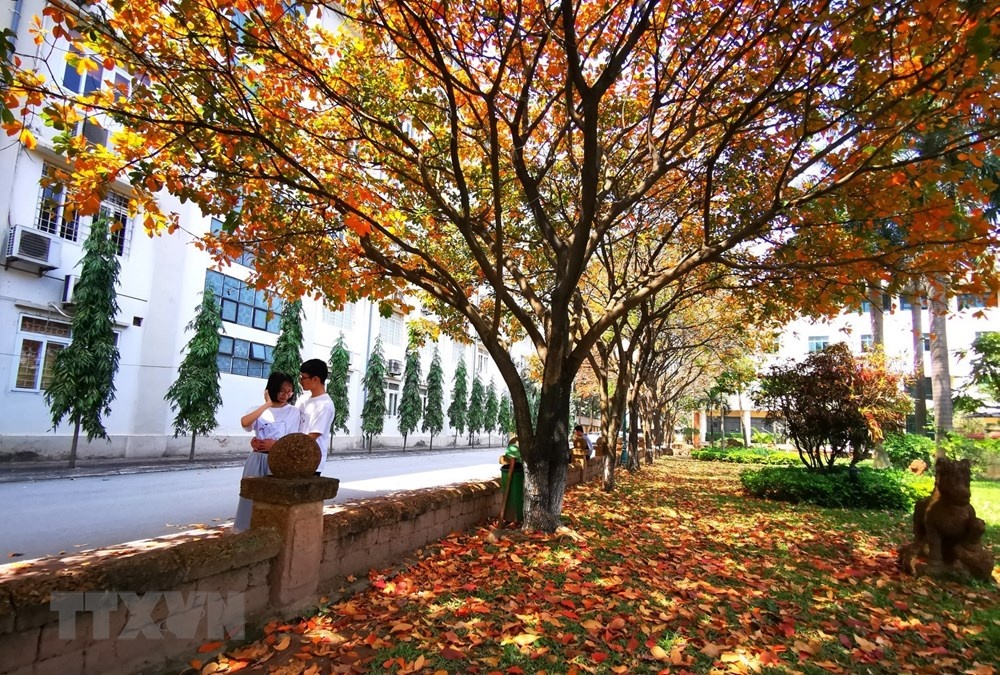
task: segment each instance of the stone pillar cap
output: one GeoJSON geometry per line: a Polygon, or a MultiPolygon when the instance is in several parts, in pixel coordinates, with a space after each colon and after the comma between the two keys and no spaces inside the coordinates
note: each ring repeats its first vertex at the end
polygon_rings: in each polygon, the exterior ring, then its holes
{"type": "Polygon", "coordinates": [[[279,478],[272,476],[243,478],[241,482],[240,496],[257,502],[282,505],[292,505],[326,501],[335,497],[339,488],[339,479],[323,477],[295,478],[279,478]]]}

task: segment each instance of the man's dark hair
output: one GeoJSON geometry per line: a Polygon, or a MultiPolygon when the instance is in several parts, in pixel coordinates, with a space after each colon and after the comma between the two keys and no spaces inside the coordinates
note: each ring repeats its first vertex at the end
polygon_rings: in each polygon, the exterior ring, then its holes
{"type": "Polygon", "coordinates": [[[584,430],[581,424],[577,424],[574,428],[574,431],[578,431],[582,433],[584,430]]]}
{"type": "Polygon", "coordinates": [[[301,364],[300,369],[300,373],[319,378],[321,382],[325,382],[328,376],[328,368],[325,361],[318,359],[310,359],[301,364]]]}

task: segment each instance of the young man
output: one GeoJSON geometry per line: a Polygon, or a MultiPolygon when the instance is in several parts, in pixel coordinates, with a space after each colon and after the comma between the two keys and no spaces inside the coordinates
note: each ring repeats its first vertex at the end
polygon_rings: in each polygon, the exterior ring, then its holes
{"type": "Polygon", "coordinates": [[[321,459],[315,475],[321,475],[324,469],[330,441],[330,431],[335,412],[334,405],[330,396],[326,393],[325,384],[328,374],[327,364],[319,359],[309,359],[300,366],[300,383],[305,393],[295,404],[302,412],[302,424],[299,432],[310,435],[318,443],[321,453],[321,459]]]}
{"type": "MultiPolygon", "coordinates": [[[[321,475],[324,469],[330,441],[330,431],[335,411],[334,405],[325,388],[325,381],[328,375],[327,363],[319,359],[310,359],[301,364],[299,379],[304,393],[294,405],[302,412],[300,432],[310,435],[318,443],[321,453],[320,462],[315,475],[321,475]]],[[[274,440],[260,440],[255,438],[251,440],[251,447],[256,451],[268,452],[273,444],[274,440]]]]}

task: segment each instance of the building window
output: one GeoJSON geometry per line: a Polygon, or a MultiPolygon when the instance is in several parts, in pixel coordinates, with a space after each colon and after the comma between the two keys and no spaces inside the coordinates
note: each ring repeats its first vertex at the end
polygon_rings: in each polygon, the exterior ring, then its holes
{"type": "Polygon", "coordinates": [[[861,350],[866,351],[870,350],[874,346],[873,335],[871,334],[861,334],[861,350]]]}
{"type": "MultiPolygon", "coordinates": [[[[912,304],[910,300],[912,296],[908,295],[904,295],[900,297],[900,306],[902,310],[908,310],[912,309],[912,304]]],[[[921,297],[920,308],[926,310],[928,307],[927,301],[926,297],[921,297]]]]}
{"type": "Polygon", "coordinates": [[[396,415],[397,411],[399,396],[399,387],[398,383],[388,382],[386,384],[386,416],[391,417],[396,415]]]}
{"type": "Polygon", "coordinates": [[[226,336],[221,336],[217,360],[220,372],[243,376],[258,378],[265,378],[269,376],[273,360],[274,347],[272,346],[226,336]]]}
{"type": "Polygon", "coordinates": [[[206,273],[205,290],[214,294],[221,309],[221,318],[225,321],[277,334],[279,332],[282,304],[280,299],[271,299],[264,290],[257,290],[240,280],[209,269],[206,273]]]}
{"type": "MultiPolygon", "coordinates": [[[[232,261],[247,268],[253,269],[254,265],[255,257],[253,253],[245,249],[240,255],[232,261]]],[[[212,235],[217,236],[222,232],[223,222],[215,218],[211,218],[210,231],[212,235]]]]}
{"type": "Polygon", "coordinates": [[[987,305],[987,297],[983,295],[971,294],[960,294],[957,299],[958,305],[958,309],[985,308],[987,305]]]}
{"type": "Polygon", "coordinates": [[[21,316],[17,341],[19,346],[18,361],[14,386],[16,390],[37,391],[46,389],[51,381],[53,367],[56,355],[70,343],[71,327],[69,323],[54,321],[36,317],[21,316]]]}
{"type": "Polygon", "coordinates": [[[930,333],[923,333],[922,337],[923,345],[923,350],[929,352],[931,347],[930,333]]]}
{"type": "Polygon", "coordinates": [[[42,173],[43,180],[39,198],[36,226],[40,230],[75,243],[79,235],[79,218],[72,209],[67,209],[65,202],[65,189],[61,186],[46,186],[46,179],[54,178],[55,170],[50,164],[43,164],[42,173]]]}
{"type": "Polygon", "coordinates": [[[823,335],[825,336],[809,336],[808,341],[808,352],[817,352],[827,347],[829,343],[829,336],[823,335]]]}
{"type": "MultiPolygon", "coordinates": [[[[48,164],[43,164],[42,174],[43,180],[40,192],[36,225],[38,229],[72,242],[78,242],[83,233],[81,220],[72,208],[66,205],[64,187],[44,184],[55,177],[55,168],[48,164]]],[[[124,256],[130,248],[132,223],[129,214],[129,199],[123,195],[111,191],[102,201],[99,210],[100,217],[108,220],[111,229],[110,236],[116,247],[117,255],[124,256]]],[[[88,225],[93,220],[87,218],[88,225]]]]}
{"type": "Polygon", "coordinates": [[[489,360],[489,354],[486,352],[477,350],[476,373],[483,373],[487,367],[489,360]]]}
{"type": "Polygon", "coordinates": [[[102,201],[100,209],[100,217],[108,220],[111,230],[109,235],[115,244],[118,256],[124,256],[129,248],[131,233],[129,213],[129,200],[122,195],[112,192],[102,201]]]}
{"type": "Polygon", "coordinates": [[[405,346],[405,328],[402,316],[395,313],[392,317],[388,318],[382,317],[380,323],[380,334],[384,343],[389,345],[400,346],[405,346]]]}
{"type": "Polygon", "coordinates": [[[354,304],[346,304],[342,310],[338,311],[333,311],[324,305],[322,309],[322,318],[323,322],[335,328],[349,331],[353,330],[354,322],[354,304]]]}

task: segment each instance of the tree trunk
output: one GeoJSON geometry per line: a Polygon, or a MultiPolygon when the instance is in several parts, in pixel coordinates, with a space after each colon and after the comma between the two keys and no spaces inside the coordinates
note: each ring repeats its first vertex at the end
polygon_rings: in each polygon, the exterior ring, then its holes
{"type": "Polygon", "coordinates": [[[192,432],[191,437],[191,442],[189,454],[189,462],[193,462],[194,460],[195,453],[196,433],[192,432]]]}
{"type": "Polygon", "coordinates": [[[953,418],[950,367],[948,356],[947,323],[947,291],[940,281],[930,289],[929,305],[930,309],[930,352],[932,367],[932,395],[934,408],[935,439],[937,460],[945,457],[944,441],[946,436],[953,429],[953,418]]]}
{"type": "Polygon", "coordinates": [[[911,297],[911,315],[913,351],[914,405],[915,431],[919,434],[925,434],[927,421],[924,354],[924,347],[921,300],[919,293],[915,290],[911,297]]]}
{"type": "MultiPolygon", "coordinates": [[[[868,296],[870,308],[870,316],[872,335],[872,344],[876,349],[884,350],[884,309],[885,297],[881,287],[881,281],[869,285],[869,292],[868,296]]],[[[879,468],[888,468],[891,463],[882,443],[878,443],[873,450],[874,456],[874,467],[879,468]]]]}
{"type": "Polygon", "coordinates": [[[528,530],[552,532],[560,525],[560,517],[569,463],[569,435],[568,431],[569,401],[572,382],[553,377],[553,381],[543,381],[535,430],[527,447],[522,445],[525,475],[524,506],[524,527],[528,530]]]}
{"type": "Polygon", "coordinates": [[[81,425],[79,420],[76,420],[74,427],[74,431],[69,460],[69,468],[73,469],[76,465],[79,435],[81,425]]]}
{"type": "Polygon", "coordinates": [[[435,434],[432,433],[430,436],[429,443],[429,450],[433,450],[433,441],[435,434]]]}
{"type": "Polygon", "coordinates": [[[868,296],[873,345],[884,346],[884,296],[881,286],[881,282],[877,282],[869,285],[868,296]]]}
{"type": "Polygon", "coordinates": [[[403,434],[404,443],[403,444],[403,450],[405,453],[407,442],[407,434],[403,434]]]}

